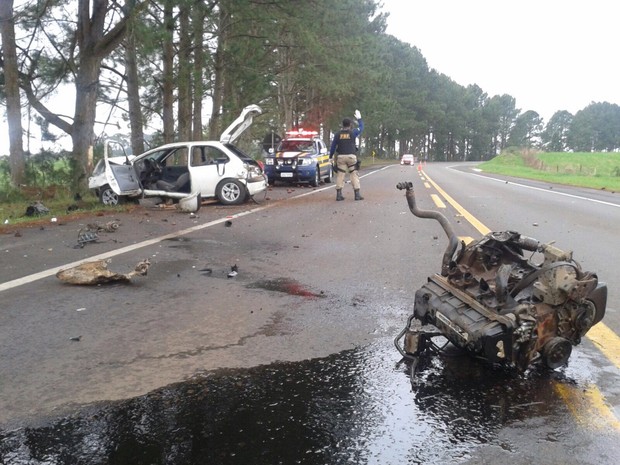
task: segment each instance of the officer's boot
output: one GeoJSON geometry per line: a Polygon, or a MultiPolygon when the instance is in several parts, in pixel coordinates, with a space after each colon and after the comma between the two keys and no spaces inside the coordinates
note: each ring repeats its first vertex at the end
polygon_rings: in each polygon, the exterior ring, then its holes
{"type": "Polygon", "coordinates": [[[365,199],[361,196],[360,191],[359,189],[354,189],[355,196],[355,200],[362,200],[365,199]]]}
{"type": "Polygon", "coordinates": [[[336,197],[336,201],[341,201],[345,199],[342,194],[342,189],[336,189],[337,196],[336,197]]]}

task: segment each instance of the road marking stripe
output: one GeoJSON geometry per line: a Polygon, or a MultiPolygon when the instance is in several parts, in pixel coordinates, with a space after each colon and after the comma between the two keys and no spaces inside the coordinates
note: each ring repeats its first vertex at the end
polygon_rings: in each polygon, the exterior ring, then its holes
{"type": "MultiPolygon", "coordinates": [[[[279,202],[274,202],[272,204],[261,206],[209,222],[204,224],[198,225],[179,231],[154,238],[135,244],[66,264],[6,282],[0,284],[0,292],[14,288],[40,280],[55,275],[58,271],[78,266],[91,261],[107,259],[148,246],[158,243],[164,240],[178,237],[213,226],[229,220],[239,218],[251,214],[259,212],[272,207],[279,202]]],[[[318,189],[314,189],[308,192],[294,196],[284,200],[290,200],[303,197],[334,188],[334,184],[318,189]]],[[[360,179],[391,167],[391,165],[386,166],[361,176],[360,179]]]]}
{"type": "Polygon", "coordinates": [[[427,179],[433,186],[446,200],[449,203],[484,236],[485,235],[492,231],[489,229],[474,217],[460,205],[433,181],[429,178],[427,174],[425,173],[427,179]]]}
{"type": "Polygon", "coordinates": [[[473,241],[473,238],[469,236],[459,236],[458,239],[463,242],[467,245],[473,241]]]}
{"type": "Polygon", "coordinates": [[[147,240],[142,242],[80,260],[36,273],[13,280],[2,283],[0,283],[0,292],[55,275],[58,271],[74,267],[89,262],[97,260],[103,260],[148,246],[155,244],[164,240],[171,239],[222,223],[228,220],[238,218],[270,208],[273,204],[255,208],[203,224],[194,226],[186,229],[147,240]]]}
{"type": "Polygon", "coordinates": [[[431,197],[433,201],[438,208],[442,208],[445,209],[446,207],[445,203],[443,202],[437,194],[431,194],[431,197]]]}
{"type": "Polygon", "coordinates": [[[586,337],[591,340],[594,344],[616,367],[620,368],[620,338],[607,326],[603,322],[599,322],[588,331],[586,337]]]}
{"type": "MultiPolygon", "coordinates": [[[[470,175],[479,177],[497,182],[505,183],[528,189],[536,190],[550,194],[563,196],[567,197],[610,206],[620,208],[620,204],[613,203],[609,202],[566,193],[548,189],[549,188],[544,189],[539,187],[531,186],[511,181],[507,181],[504,179],[495,178],[491,176],[492,172],[487,175],[482,175],[474,173],[467,173],[470,175]]],[[[452,169],[454,167],[448,167],[452,169]]]]}
{"type": "MultiPolygon", "coordinates": [[[[587,413],[593,408],[599,412],[599,417],[595,419],[590,417],[589,420],[602,421],[606,424],[620,430],[620,423],[606,403],[603,396],[595,385],[588,385],[583,396],[589,400],[589,404],[583,399],[579,403],[576,394],[580,390],[555,382],[555,389],[565,401],[571,411],[579,422],[584,423],[587,413]],[[570,403],[574,401],[574,406],[570,403]]],[[[616,367],[620,368],[620,338],[603,323],[599,322],[589,330],[586,335],[599,349],[616,367]]],[[[445,199],[449,203],[483,235],[487,235],[491,231],[455,201],[433,181],[425,174],[426,178],[445,199]]]]}
{"type": "Polygon", "coordinates": [[[595,385],[588,385],[585,390],[576,389],[572,386],[555,381],[554,386],[554,390],[563,400],[577,421],[583,426],[598,429],[607,429],[611,427],[615,429],[620,429],[620,421],[616,418],[601,392],[595,385]],[[592,407],[599,415],[591,415],[592,407]]]}

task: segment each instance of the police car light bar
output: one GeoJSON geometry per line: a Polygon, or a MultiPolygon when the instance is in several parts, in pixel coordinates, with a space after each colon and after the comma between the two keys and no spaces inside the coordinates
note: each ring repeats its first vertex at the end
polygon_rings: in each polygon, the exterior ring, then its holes
{"type": "Polygon", "coordinates": [[[305,136],[303,137],[312,136],[318,136],[318,131],[314,131],[306,130],[300,128],[296,130],[286,131],[286,135],[290,137],[293,136],[305,136]]]}

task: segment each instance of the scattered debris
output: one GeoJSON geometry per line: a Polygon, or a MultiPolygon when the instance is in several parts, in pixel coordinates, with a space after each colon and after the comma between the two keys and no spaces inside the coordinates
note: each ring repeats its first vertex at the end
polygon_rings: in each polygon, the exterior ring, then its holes
{"type": "Polygon", "coordinates": [[[100,232],[102,231],[111,233],[116,231],[120,226],[120,220],[112,220],[114,221],[109,221],[103,225],[97,222],[88,224],[87,228],[92,231],[100,232]]]}
{"type": "Polygon", "coordinates": [[[83,285],[91,285],[104,284],[114,282],[130,282],[133,277],[138,276],[146,276],[151,262],[147,259],[137,263],[133,271],[126,274],[115,273],[107,269],[109,260],[100,260],[84,263],[75,267],[64,270],[61,270],[56,273],[56,277],[62,281],[72,284],[83,285]]]}
{"type": "Polygon", "coordinates": [[[228,220],[225,222],[225,226],[227,227],[231,227],[232,225],[232,221],[228,220]]]}
{"type": "Polygon", "coordinates": [[[26,208],[26,210],[25,215],[30,217],[31,216],[37,216],[44,215],[50,212],[50,210],[46,207],[39,201],[37,201],[26,208]]]}
{"type": "Polygon", "coordinates": [[[110,221],[102,225],[98,223],[92,223],[88,224],[86,228],[79,229],[77,244],[74,248],[83,248],[86,243],[92,242],[96,242],[99,238],[98,232],[106,232],[111,233],[116,231],[120,226],[120,220],[113,220],[115,221],[110,221]]]}
{"type": "Polygon", "coordinates": [[[80,229],[78,233],[77,246],[76,244],[75,248],[83,248],[86,243],[92,242],[96,242],[98,239],[98,235],[96,232],[89,229],[80,229]]]}
{"type": "Polygon", "coordinates": [[[76,341],[78,342],[80,341],[82,336],[74,336],[76,337],[72,337],[68,338],[72,341],[76,341]]]}
{"type": "Polygon", "coordinates": [[[231,268],[231,271],[227,274],[228,278],[232,278],[237,276],[238,274],[238,267],[237,265],[233,265],[231,268]]]}

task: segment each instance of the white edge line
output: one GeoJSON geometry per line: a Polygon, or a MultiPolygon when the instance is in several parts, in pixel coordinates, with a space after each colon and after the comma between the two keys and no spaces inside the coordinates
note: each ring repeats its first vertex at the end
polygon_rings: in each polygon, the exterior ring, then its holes
{"type": "Polygon", "coordinates": [[[447,168],[457,172],[464,173],[471,175],[498,182],[506,183],[507,182],[512,185],[516,185],[516,186],[548,193],[587,201],[601,204],[618,208],[620,208],[620,204],[617,204],[609,202],[576,195],[572,194],[565,193],[522,184],[512,181],[508,181],[504,179],[495,178],[490,175],[482,175],[470,172],[466,172],[459,170],[455,169],[456,164],[447,168]]]}
{"type": "MultiPolygon", "coordinates": [[[[179,231],[154,238],[135,244],[66,264],[6,282],[0,284],[0,292],[34,282],[41,279],[55,275],[59,271],[65,269],[72,268],[91,261],[107,259],[116,256],[158,243],[168,239],[178,237],[216,225],[231,219],[235,219],[267,209],[277,205],[281,200],[269,205],[262,206],[222,218],[203,224],[195,226],[179,231]]],[[[291,197],[282,201],[286,201],[311,195],[334,187],[334,185],[325,186],[325,187],[291,197]]],[[[387,167],[387,166],[359,177],[362,178],[370,175],[387,167]]]]}

